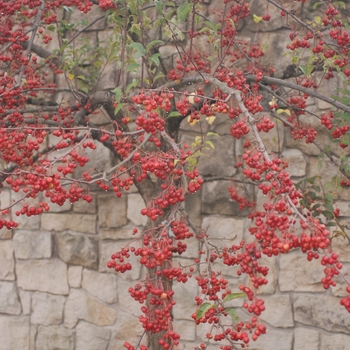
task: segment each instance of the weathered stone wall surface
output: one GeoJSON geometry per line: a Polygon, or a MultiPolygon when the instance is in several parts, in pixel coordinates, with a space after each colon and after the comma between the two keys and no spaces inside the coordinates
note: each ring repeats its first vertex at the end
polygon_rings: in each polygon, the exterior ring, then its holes
{"type": "MultiPolygon", "coordinates": [[[[110,192],[94,192],[92,204],[82,202],[60,206],[51,205],[52,211],[36,217],[20,217],[18,230],[0,230],[0,350],[121,350],[124,341],[135,339],[141,330],[138,320],[140,306],[129,298],[128,287],[141,277],[144,272],[135,268],[121,276],[105,268],[110,255],[128,242],[133,228],[145,225],[145,219],[139,212],[144,205],[139,194],[134,190],[118,198],[110,192]]],[[[319,262],[309,262],[297,251],[277,258],[265,259],[270,269],[269,284],[261,289],[266,305],[266,310],[261,317],[268,326],[268,334],[249,346],[251,350],[315,350],[348,349],[350,342],[350,315],[339,305],[340,297],[344,295],[344,283],[339,279],[339,286],[325,292],[320,281],[323,275],[319,262]]],[[[249,222],[238,210],[237,205],[229,199],[227,188],[230,182],[222,180],[205,182],[202,190],[189,198],[187,208],[197,226],[201,225],[211,235],[227,239],[250,239],[248,232],[249,222]]],[[[315,146],[294,140],[278,121],[277,127],[264,138],[269,151],[279,153],[290,162],[290,171],[294,179],[301,179],[318,174],[319,151],[315,146]]],[[[202,157],[198,165],[204,176],[234,176],[236,172],[234,165],[242,147],[229,136],[229,122],[217,118],[209,129],[222,135],[212,139],[216,149],[207,152],[208,157],[202,157]]],[[[174,309],[174,325],[183,337],[180,349],[191,349],[202,340],[207,330],[205,325],[195,326],[190,314],[195,310],[194,296],[198,293],[195,281],[189,281],[186,285],[174,283],[177,304],[174,309]]],[[[282,67],[280,54],[288,39],[288,30],[283,22],[275,21],[272,33],[268,27],[257,30],[257,26],[249,17],[243,30],[246,37],[265,43],[268,48],[266,60],[282,67]]],[[[108,167],[113,164],[115,158],[102,145],[92,154],[98,167],[108,167]]],[[[100,21],[90,28],[86,35],[96,41],[103,40],[110,29],[100,21]]],[[[334,243],[340,251],[345,271],[350,271],[350,249],[341,238],[334,243]]],[[[235,276],[235,272],[226,267],[222,270],[228,279],[233,292],[243,280],[235,276]]],[[[189,141],[194,138],[197,126],[191,127],[183,121],[181,139],[189,141]]],[[[18,199],[18,195],[3,188],[0,199],[2,207],[18,199]]],[[[336,171],[324,158],[321,171],[329,180],[336,171]]],[[[345,215],[350,215],[347,193],[337,202],[345,215]]],[[[198,248],[194,239],[189,245],[187,256],[195,257],[198,248]]],[[[313,110],[329,108],[323,103],[314,101],[307,107],[313,110]]],[[[253,1],[252,13],[260,14],[259,1],[253,1]]],[[[327,93],[331,94],[336,87],[334,82],[327,93]]],[[[350,218],[345,216],[340,219],[345,222],[350,218]]],[[[185,262],[183,257],[173,262],[185,262]]],[[[90,18],[94,18],[99,14],[93,13],[90,18]]],[[[219,349],[215,344],[210,349],[219,349]]],[[[96,120],[103,119],[102,113],[96,120]]],[[[260,203],[264,198],[256,198],[260,203]]],[[[245,313],[238,308],[240,315],[245,313]]],[[[112,75],[113,67],[108,71],[112,75]]]]}

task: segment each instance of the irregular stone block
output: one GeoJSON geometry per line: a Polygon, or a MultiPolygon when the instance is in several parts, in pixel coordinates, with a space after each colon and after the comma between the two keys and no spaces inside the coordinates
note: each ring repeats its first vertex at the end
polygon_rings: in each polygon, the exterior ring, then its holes
{"type": "Polygon", "coordinates": [[[132,317],[130,314],[119,311],[115,326],[113,328],[115,331],[114,335],[113,335],[110,343],[109,350],[119,350],[123,349],[123,345],[126,339],[135,339],[139,335],[141,335],[144,331],[137,317],[132,317]]]}
{"type": "Polygon", "coordinates": [[[14,238],[14,244],[15,254],[17,259],[31,259],[50,258],[52,253],[52,240],[50,232],[36,231],[16,231],[14,238]]]}
{"type": "Polygon", "coordinates": [[[92,202],[89,203],[83,200],[78,201],[73,204],[73,211],[78,213],[87,214],[96,214],[97,212],[97,198],[96,194],[90,193],[90,195],[93,199],[92,202]]]}
{"type": "MultiPolygon", "coordinates": [[[[136,226],[129,223],[128,225],[122,227],[111,229],[100,229],[99,232],[99,237],[102,239],[109,239],[116,240],[129,239],[134,236],[132,232],[135,227],[136,226]]],[[[139,231],[140,230],[144,229],[142,227],[138,227],[139,231]]]]}
{"type": "MultiPolygon", "coordinates": [[[[294,345],[293,350],[318,350],[320,349],[319,338],[319,332],[316,331],[311,329],[303,328],[296,328],[294,331],[294,345]]],[[[327,338],[329,337],[327,334],[327,338]]]]}
{"type": "Polygon", "coordinates": [[[266,310],[262,313],[261,317],[264,321],[275,327],[282,328],[286,328],[295,326],[294,325],[292,307],[289,295],[275,295],[271,296],[265,296],[263,297],[265,304],[266,310]],[[278,310],[278,312],[275,311],[278,310]]]}
{"type": "Polygon", "coordinates": [[[239,211],[239,205],[237,202],[230,199],[230,194],[228,188],[232,183],[228,181],[213,181],[204,183],[202,189],[202,213],[209,214],[215,214],[235,216],[244,216],[248,213],[246,209],[239,211]]]}
{"type": "Polygon", "coordinates": [[[5,240],[7,241],[0,241],[0,280],[11,280],[9,281],[15,280],[15,276],[14,272],[15,262],[13,254],[13,242],[9,240],[5,240]]]}
{"type": "Polygon", "coordinates": [[[74,350],[74,344],[73,331],[62,326],[51,326],[47,327],[39,326],[38,328],[38,332],[35,346],[35,350],[46,350],[50,349],[55,350],[74,350]]]}
{"type": "Polygon", "coordinates": [[[127,199],[125,195],[119,198],[112,194],[107,195],[98,195],[98,210],[99,228],[116,228],[127,224],[127,199]]]}
{"type": "Polygon", "coordinates": [[[21,312],[21,305],[18,296],[18,294],[16,286],[14,282],[7,282],[3,281],[5,282],[0,282],[0,312],[2,313],[15,315],[19,315],[21,312]]]}
{"type": "Polygon", "coordinates": [[[102,241],[100,244],[100,253],[99,272],[107,272],[117,274],[118,278],[125,280],[138,280],[140,277],[140,273],[141,269],[140,264],[135,263],[134,259],[132,265],[132,270],[126,272],[122,274],[120,273],[116,273],[114,269],[107,268],[107,262],[111,260],[111,255],[125,247],[131,241],[122,240],[124,241],[110,242],[102,241]]]}
{"type": "Polygon", "coordinates": [[[335,297],[324,295],[317,295],[317,298],[313,295],[303,294],[295,297],[293,305],[294,309],[294,318],[296,322],[324,329],[331,332],[340,332],[350,334],[350,320],[349,315],[345,308],[340,305],[340,299],[335,297]]]}
{"type": "Polygon", "coordinates": [[[281,158],[287,162],[289,166],[288,166],[287,170],[291,176],[297,177],[301,177],[306,175],[306,166],[307,164],[305,159],[301,151],[297,149],[287,149],[282,152],[282,156],[281,158]]]}
{"type": "Polygon", "coordinates": [[[21,316],[6,316],[0,315],[0,333],[1,337],[0,348],[2,350],[29,350],[30,336],[30,331],[29,318],[21,316]]]}
{"type": "Polygon", "coordinates": [[[317,292],[325,291],[320,280],[324,277],[323,268],[318,260],[307,261],[305,256],[297,252],[290,252],[290,253],[280,256],[280,262],[279,285],[281,291],[294,291],[317,292]]]}
{"type": "Polygon", "coordinates": [[[66,230],[71,230],[77,232],[81,232],[91,234],[96,234],[96,224],[97,220],[96,215],[78,214],[61,214],[49,213],[45,213],[41,215],[41,225],[42,229],[49,231],[54,231],[58,232],[66,230]]]}
{"type": "Polygon", "coordinates": [[[249,343],[249,350],[292,350],[293,344],[293,331],[280,331],[276,330],[268,329],[266,334],[258,337],[257,341],[249,343]]]}
{"type": "Polygon", "coordinates": [[[69,286],[75,288],[79,288],[81,287],[82,273],[82,266],[69,266],[68,271],[68,280],[69,286]]]}
{"type": "MultiPolygon", "coordinates": [[[[40,225],[40,216],[36,215],[37,216],[31,216],[29,217],[25,215],[21,215],[17,217],[16,216],[15,220],[18,225],[16,229],[34,230],[39,229],[40,225]]],[[[21,201],[22,197],[23,197],[23,193],[19,192],[12,192],[11,194],[11,198],[13,202],[20,201],[12,207],[12,213],[14,213],[22,209],[25,203],[29,205],[29,206],[33,206],[37,207],[39,203],[39,197],[35,198],[28,198],[23,201],[21,201]]]]}
{"type": "Polygon", "coordinates": [[[97,238],[87,236],[83,234],[72,234],[67,232],[62,234],[55,234],[55,243],[57,247],[58,256],[65,262],[70,264],[74,264],[92,268],[97,270],[98,260],[98,242],[97,238]]]}
{"type": "Polygon", "coordinates": [[[350,336],[349,336],[342,334],[329,335],[327,334],[321,334],[321,347],[318,349],[323,350],[348,349],[350,342],[350,336]]]}
{"type": "Polygon", "coordinates": [[[54,294],[68,294],[67,271],[67,265],[58,259],[53,259],[47,260],[42,259],[40,260],[18,260],[16,266],[17,282],[18,286],[26,290],[40,291],[47,292],[54,294]]]}
{"type": "Polygon", "coordinates": [[[48,293],[35,292],[32,297],[32,305],[31,324],[40,324],[46,326],[50,325],[59,324],[62,322],[63,312],[63,308],[65,300],[64,296],[48,294],[48,293]]]}
{"type": "Polygon", "coordinates": [[[25,315],[30,315],[31,311],[31,292],[22,290],[23,289],[19,289],[19,294],[20,300],[22,307],[22,313],[25,315]]]}
{"type": "Polygon", "coordinates": [[[117,302],[117,294],[118,278],[116,275],[104,274],[93,271],[84,268],[83,274],[82,287],[88,291],[89,293],[107,303],[113,303],[117,302]],[[103,288],[100,287],[103,286],[103,288]]]}
{"type": "Polygon", "coordinates": [[[74,328],[80,319],[84,320],[88,322],[93,323],[98,326],[106,326],[114,324],[117,317],[117,311],[113,308],[105,305],[97,299],[93,297],[81,289],[71,289],[71,291],[66,302],[64,312],[64,325],[69,328],[74,328]]]}
{"type": "Polygon", "coordinates": [[[194,299],[198,292],[198,287],[195,279],[189,279],[186,284],[180,283],[174,283],[173,288],[174,292],[176,296],[176,303],[173,308],[173,314],[175,319],[179,319],[192,320],[191,315],[197,307],[196,301],[194,299]]]}
{"type": "Polygon", "coordinates": [[[145,226],[147,223],[147,216],[145,216],[141,214],[141,210],[146,207],[146,206],[140,194],[128,194],[127,197],[127,217],[134,225],[141,226],[145,226]]]}
{"type": "Polygon", "coordinates": [[[196,327],[195,323],[190,321],[184,320],[174,320],[173,325],[174,323],[174,328],[178,334],[181,334],[181,339],[185,341],[195,341],[196,339],[196,327]]]}
{"type": "Polygon", "coordinates": [[[105,350],[107,349],[111,333],[109,329],[98,327],[89,323],[83,322],[85,321],[80,321],[76,328],[76,350],[105,350]]]}
{"type": "Polygon", "coordinates": [[[227,244],[227,240],[230,240],[230,244],[239,245],[243,237],[245,226],[245,219],[239,219],[231,218],[216,216],[208,216],[203,219],[202,229],[207,232],[209,241],[214,240],[215,244],[223,245],[223,244],[227,244]],[[223,243],[219,240],[225,240],[223,243]]]}

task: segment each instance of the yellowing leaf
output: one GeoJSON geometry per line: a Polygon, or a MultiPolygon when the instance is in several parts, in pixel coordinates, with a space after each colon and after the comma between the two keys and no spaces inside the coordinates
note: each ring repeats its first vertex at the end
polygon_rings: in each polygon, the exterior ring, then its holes
{"type": "Polygon", "coordinates": [[[75,75],[71,73],[67,73],[67,77],[71,80],[73,80],[75,76],[73,76],[75,75]]]}
{"type": "Polygon", "coordinates": [[[277,114],[281,114],[284,113],[290,116],[291,114],[290,115],[290,110],[288,109],[279,109],[275,112],[277,112],[277,114]]]}
{"type": "Polygon", "coordinates": [[[263,18],[254,14],[253,15],[253,19],[255,23],[259,23],[262,19],[263,18]]]}
{"type": "Polygon", "coordinates": [[[199,120],[195,119],[191,121],[191,116],[189,116],[188,119],[188,121],[191,126],[195,125],[198,121],[199,120]]]}
{"type": "Polygon", "coordinates": [[[196,95],[192,94],[188,96],[188,99],[191,104],[194,104],[194,100],[195,96],[196,95]]]}
{"type": "Polygon", "coordinates": [[[210,117],[206,117],[206,119],[209,125],[212,125],[216,118],[215,116],[208,116],[210,117]]]}

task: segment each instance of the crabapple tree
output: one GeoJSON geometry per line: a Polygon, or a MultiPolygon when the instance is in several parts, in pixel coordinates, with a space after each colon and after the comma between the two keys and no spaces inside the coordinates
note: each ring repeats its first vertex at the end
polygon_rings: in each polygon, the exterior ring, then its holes
{"type": "MultiPolygon", "coordinates": [[[[197,309],[191,311],[195,324],[208,323],[213,326],[197,349],[207,349],[215,342],[225,350],[242,348],[267,332],[259,317],[266,307],[256,291],[267,282],[268,268],[261,263],[261,258],[281,255],[298,249],[305,253],[305,260],[318,259],[324,270],[323,285],[325,289],[335,285],[334,277],[343,274],[338,254],[332,250],[331,242],[334,235],[348,236],[338,219],[340,212],[334,205],[337,190],[350,188],[350,170],[345,152],[349,144],[349,121],[350,33],[346,18],[346,2],[299,0],[295,2],[263,0],[251,10],[254,1],[234,0],[201,1],[121,0],[0,0],[0,155],[1,159],[0,184],[20,194],[17,201],[1,209],[0,227],[16,228],[16,218],[22,215],[33,216],[50,210],[51,202],[62,206],[65,202],[92,201],[91,186],[114,192],[118,198],[135,185],[145,202],[141,214],[149,219],[144,231],[131,231],[132,242],[111,256],[107,266],[122,274],[140,263],[146,268],[145,278],[129,288],[130,297],[141,304],[139,319],[147,337],[141,336],[136,343],[125,338],[125,349],[177,349],[182,337],[173,327],[172,309],[177,300],[171,285],[195,279],[201,293],[196,297],[197,309]],[[186,198],[199,190],[205,181],[197,167],[198,161],[213,144],[207,127],[220,117],[231,123],[229,133],[241,147],[241,154],[235,165],[238,172],[227,191],[232,199],[249,216],[251,240],[216,245],[206,231],[194,224],[184,205],[186,198]],[[329,160],[339,172],[331,184],[322,185],[318,175],[295,184],[288,171],[288,164],[266,147],[261,135],[275,129],[277,121],[296,140],[317,146],[321,155],[329,160]],[[249,17],[257,29],[283,23],[288,43],[275,57],[284,55],[285,67],[266,60],[267,47],[256,37],[241,36],[241,30],[249,17]],[[89,165],[89,156],[98,143],[108,148],[118,159],[113,167],[102,172],[89,165]],[[107,23],[112,32],[104,42],[94,43],[84,39],[84,33],[99,22],[107,23]],[[186,256],[188,238],[199,240],[198,256],[189,266],[177,266],[171,262],[174,256],[186,256]],[[235,273],[248,276],[249,283],[232,291],[217,265],[234,268],[235,273]],[[201,128],[193,144],[179,143],[179,127],[184,120],[201,128]],[[227,302],[237,297],[250,316],[244,322],[227,302]],[[256,206],[246,186],[253,186],[265,196],[262,208],[256,206]],[[321,90],[333,79],[341,80],[341,88],[331,97],[321,90]],[[307,107],[312,98],[329,104],[328,110],[320,112],[307,107]],[[322,128],[337,152],[318,141],[318,130],[322,128]],[[108,116],[104,125],[94,125],[93,116],[100,109],[108,116]],[[43,198],[37,206],[30,205],[28,199],[43,198]]],[[[350,312],[350,283],[344,274],[349,295],[339,303],[350,312]]]]}

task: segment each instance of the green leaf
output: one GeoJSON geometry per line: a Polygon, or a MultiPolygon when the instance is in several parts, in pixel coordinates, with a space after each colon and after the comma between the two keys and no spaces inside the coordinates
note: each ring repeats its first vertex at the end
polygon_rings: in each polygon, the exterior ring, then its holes
{"type": "Polygon", "coordinates": [[[209,309],[217,307],[214,305],[216,304],[212,304],[208,302],[201,304],[196,313],[196,318],[197,320],[201,318],[209,309]]]}
{"type": "Polygon", "coordinates": [[[125,104],[123,103],[119,103],[115,109],[114,114],[115,112],[115,115],[120,111],[125,104]]]}
{"type": "Polygon", "coordinates": [[[153,79],[153,83],[154,83],[159,79],[163,77],[164,77],[166,76],[162,73],[160,73],[156,75],[153,79]]]}
{"type": "Polygon", "coordinates": [[[149,43],[146,47],[146,52],[148,52],[152,46],[159,44],[163,44],[165,43],[161,40],[153,40],[153,41],[149,43]]]}
{"type": "Polygon", "coordinates": [[[133,71],[139,68],[140,66],[141,65],[135,62],[132,62],[134,63],[130,63],[127,67],[126,65],[126,71],[128,72],[133,71]]]}
{"type": "Polygon", "coordinates": [[[151,61],[155,63],[157,67],[158,67],[160,63],[159,56],[162,54],[158,53],[155,53],[157,54],[153,54],[149,59],[151,61]]]}
{"type": "Polygon", "coordinates": [[[208,140],[206,140],[204,144],[209,146],[213,149],[215,149],[215,147],[212,141],[208,140]]]}
{"type": "Polygon", "coordinates": [[[329,211],[325,211],[327,210],[320,212],[328,219],[333,219],[333,213],[329,211]]]}
{"type": "Polygon", "coordinates": [[[132,79],[134,80],[130,83],[128,85],[126,88],[125,92],[126,92],[127,95],[131,89],[137,87],[139,82],[139,80],[137,79],[132,79]]]}
{"type": "Polygon", "coordinates": [[[117,87],[113,90],[112,91],[114,94],[115,92],[115,99],[117,103],[119,103],[121,99],[122,93],[122,91],[120,87],[117,87]]]}
{"type": "Polygon", "coordinates": [[[178,111],[174,111],[170,113],[169,112],[168,118],[181,116],[181,115],[178,111]]]}
{"type": "Polygon", "coordinates": [[[224,303],[231,300],[238,298],[244,297],[247,295],[244,293],[232,293],[227,295],[226,295],[224,299],[223,298],[223,303],[224,303]]]}
{"type": "Polygon", "coordinates": [[[159,15],[162,15],[163,9],[163,1],[161,0],[154,0],[154,3],[157,11],[159,15]]]}
{"type": "Polygon", "coordinates": [[[78,75],[77,78],[81,80],[86,81],[86,77],[83,75],[78,75]]]}
{"type": "Polygon", "coordinates": [[[146,53],[146,51],[144,47],[141,43],[137,42],[133,42],[127,46],[129,47],[127,48],[131,48],[135,50],[136,51],[135,58],[136,59],[141,57],[145,55],[146,53]]]}
{"type": "Polygon", "coordinates": [[[227,307],[229,308],[225,308],[225,312],[229,315],[230,315],[233,320],[237,323],[239,322],[239,318],[237,313],[233,307],[227,307]]]}
{"type": "Polygon", "coordinates": [[[191,10],[192,9],[192,5],[190,2],[189,4],[187,0],[185,2],[178,7],[177,11],[177,15],[180,21],[184,23],[186,20],[188,14],[191,10]]]}
{"type": "Polygon", "coordinates": [[[335,202],[334,201],[334,199],[331,194],[327,193],[325,195],[326,202],[327,201],[331,203],[335,202]]]}
{"type": "Polygon", "coordinates": [[[57,28],[53,25],[49,25],[49,26],[45,28],[50,31],[55,31],[56,29],[57,28]]]}

